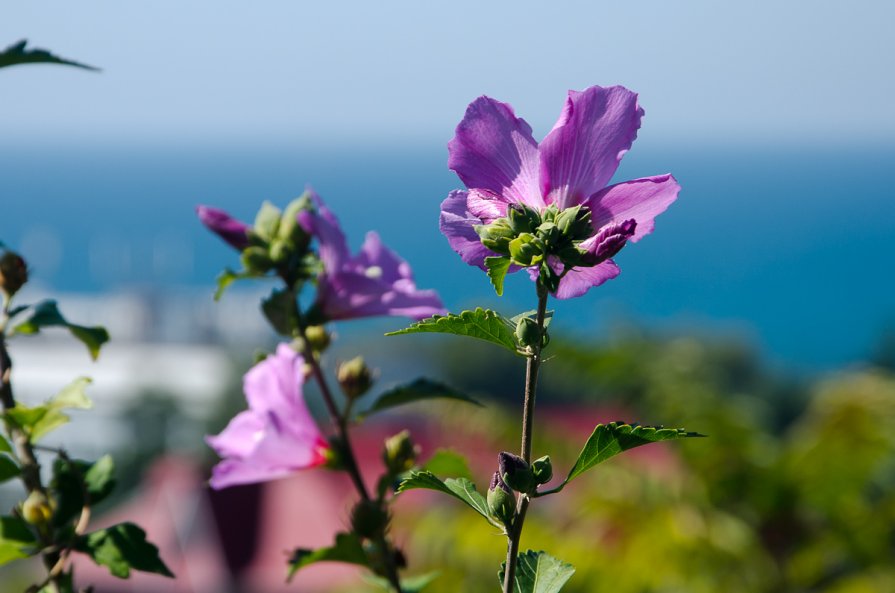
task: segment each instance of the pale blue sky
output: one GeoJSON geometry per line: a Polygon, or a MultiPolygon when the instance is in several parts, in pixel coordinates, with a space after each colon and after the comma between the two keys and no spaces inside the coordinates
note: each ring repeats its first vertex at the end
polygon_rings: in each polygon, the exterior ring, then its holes
{"type": "Polygon", "coordinates": [[[857,145],[895,140],[894,1],[816,1],[680,2],[647,0],[638,2],[418,2],[181,1],[123,2],[119,0],[58,3],[33,1],[7,4],[0,12],[0,43],[6,45],[26,36],[35,45],[104,68],[101,74],[44,66],[16,67],[0,72],[0,136],[3,142],[25,138],[140,142],[276,140],[307,143],[447,141],[468,102],[483,93],[511,103],[533,126],[538,138],[554,124],[567,89],[621,83],[639,92],[647,114],[640,142],[674,143],[707,140],[775,145],[817,143],[857,145]]]}

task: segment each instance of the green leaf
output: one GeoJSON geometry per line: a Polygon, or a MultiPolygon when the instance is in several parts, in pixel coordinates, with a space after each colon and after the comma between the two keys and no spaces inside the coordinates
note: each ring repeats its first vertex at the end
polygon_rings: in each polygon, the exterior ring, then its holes
{"type": "MultiPolygon", "coordinates": [[[[401,588],[404,593],[419,593],[440,575],[440,571],[435,571],[429,573],[401,579],[401,588]]],[[[364,575],[364,580],[390,593],[395,590],[387,579],[373,575],[364,575]]]]}
{"type": "Polygon", "coordinates": [[[74,337],[84,343],[94,360],[98,357],[101,346],[110,340],[108,333],[104,328],[99,326],[89,327],[71,324],[59,312],[56,301],[48,300],[35,305],[32,309],[30,317],[18,325],[14,327],[13,333],[28,334],[37,334],[44,327],[66,327],[74,337]]]}
{"type": "Polygon", "coordinates": [[[20,475],[21,471],[18,465],[9,457],[5,455],[0,455],[0,483],[7,481],[20,475]]]}
{"type": "Polygon", "coordinates": [[[57,507],[52,520],[57,527],[61,526],[77,517],[86,503],[93,507],[108,497],[114,489],[114,463],[110,455],[106,455],[94,463],[78,460],[68,460],[59,458],[54,462],[53,477],[50,487],[57,501],[57,507]]]}
{"type": "Polygon", "coordinates": [[[683,429],[670,429],[659,426],[655,427],[618,422],[597,425],[579,454],[577,460],[562,484],[551,490],[539,493],[537,495],[553,494],[562,490],[567,483],[591,468],[629,449],[656,442],[706,436],[695,432],[689,432],[683,429]]]}
{"type": "Polygon", "coordinates": [[[488,522],[502,530],[506,528],[497,519],[491,516],[485,497],[477,491],[475,486],[470,480],[463,478],[450,478],[443,481],[429,471],[411,471],[409,476],[402,480],[395,493],[400,493],[414,489],[428,489],[445,493],[462,501],[485,518],[488,522]]]}
{"type": "Polygon", "coordinates": [[[0,453],[11,453],[13,450],[11,445],[8,441],[4,435],[0,435],[0,453]]]}
{"type": "MultiPolygon", "coordinates": [[[[72,570],[71,567],[68,571],[63,573],[57,582],[48,584],[37,591],[37,593],[75,593],[75,589],[73,583],[72,570]]],[[[89,588],[81,591],[92,591],[89,588]]]]}
{"type": "MultiPolygon", "coordinates": [[[[514,593],[558,593],[575,572],[575,568],[571,565],[555,558],[542,551],[536,552],[529,550],[518,556],[513,589],[514,593]]],[[[498,574],[500,584],[504,581],[506,566],[504,561],[498,574]]]]}
{"type": "Polygon", "coordinates": [[[26,49],[27,40],[23,40],[11,45],[2,52],[0,52],[0,68],[19,64],[34,63],[44,63],[66,65],[93,71],[99,71],[99,69],[88,65],[56,56],[46,50],[40,49],[26,49]]]}
{"type": "Polygon", "coordinates": [[[422,469],[436,475],[449,475],[472,480],[472,475],[467,460],[464,456],[452,450],[446,449],[437,449],[423,467],[422,469]]]}
{"type": "Polygon", "coordinates": [[[3,516],[0,520],[0,566],[14,560],[34,555],[37,551],[35,546],[36,538],[27,523],[19,517],[3,516]]]}
{"type": "Polygon", "coordinates": [[[14,422],[27,433],[31,441],[37,441],[53,430],[69,422],[69,416],[61,411],[66,408],[87,409],[92,408],[92,403],[84,392],[86,386],[90,384],[91,380],[85,376],[77,379],[67,386],[55,396],[42,405],[31,407],[24,406],[20,404],[6,412],[6,417],[14,422]]]}
{"type": "Polygon", "coordinates": [[[498,296],[502,296],[504,280],[511,264],[511,259],[507,257],[486,257],[484,261],[487,271],[488,276],[498,296]]]}
{"type": "Polygon", "coordinates": [[[261,308],[264,315],[276,332],[282,335],[292,337],[294,331],[298,326],[298,320],[296,314],[296,307],[294,301],[294,294],[290,291],[274,289],[268,298],[262,300],[261,308]]]}
{"type": "Polygon", "coordinates": [[[106,566],[111,574],[119,578],[129,578],[131,570],[153,573],[173,578],[174,576],[160,558],[156,546],[146,541],[146,533],[134,523],[122,523],[112,527],[94,532],[81,537],[76,542],[76,549],[90,556],[98,566],[106,566]]]}
{"type": "Polygon", "coordinates": [[[290,558],[287,579],[288,583],[299,570],[309,565],[319,562],[333,561],[364,566],[368,566],[368,559],[358,536],[352,533],[338,533],[333,546],[314,550],[300,548],[295,550],[290,558]]]}
{"type": "Polygon", "coordinates": [[[48,401],[48,406],[61,409],[63,408],[78,409],[91,409],[93,405],[92,401],[88,398],[85,392],[87,386],[91,384],[92,380],[87,377],[79,377],[63,389],[48,401]]]}
{"type": "Polygon", "coordinates": [[[458,400],[473,404],[477,406],[482,406],[482,404],[470,397],[456,390],[441,383],[423,378],[419,378],[410,383],[393,388],[380,395],[370,407],[362,413],[363,417],[388,409],[415,402],[442,398],[458,400]]]}
{"type": "Polygon", "coordinates": [[[506,319],[495,311],[478,308],[473,311],[464,311],[458,315],[452,314],[445,316],[436,315],[412,324],[407,328],[385,334],[388,336],[421,333],[442,333],[473,337],[501,346],[514,353],[521,354],[517,347],[516,340],[514,334],[515,324],[511,327],[506,319]]]}

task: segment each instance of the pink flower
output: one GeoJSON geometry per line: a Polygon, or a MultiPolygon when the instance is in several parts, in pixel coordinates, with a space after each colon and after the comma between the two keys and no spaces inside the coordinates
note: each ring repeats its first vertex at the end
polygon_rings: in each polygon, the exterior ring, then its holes
{"type": "Polygon", "coordinates": [[[210,484],[213,489],[222,489],[233,485],[259,482],[285,477],[298,470],[315,467],[325,462],[328,445],[307,408],[301,391],[305,378],[303,359],[286,344],[280,344],[275,353],[253,367],[244,377],[244,390],[250,409],[237,415],[219,435],[206,437],[206,441],[223,459],[214,467],[210,484]]]}

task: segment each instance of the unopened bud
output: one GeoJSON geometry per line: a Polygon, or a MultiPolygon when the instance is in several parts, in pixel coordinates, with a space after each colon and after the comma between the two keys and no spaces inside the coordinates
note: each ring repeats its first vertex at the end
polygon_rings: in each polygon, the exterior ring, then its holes
{"type": "Polygon", "coordinates": [[[268,253],[268,249],[258,246],[251,246],[243,251],[241,257],[242,264],[246,271],[258,274],[264,274],[273,267],[273,263],[268,253]]]}
{"type": "Polygon", "coordinates": [[[325,326],[319,325],[307,327],[305,333],[305,337],[311,349],[315,352],[323,352],[331,344],[331,336],[325,326]]]}
{"type": "Polygon", "coordinates": [[[494,472],[487,494],[487,502],[490,512],[508,527],[512,524],[515,514],[516,501],[515,496],[511,489],[505,483],[498,472],[494,472]]]}
{"type": "Polygon", "coordinates": [[[516,327],[515,334],[520,345],[528,347],[536,345],[540,336],[540,333],[536,321],[527,317],[523,317],[518,322],[516,327]]]}
{"type": "Polygon", "coordinates": [[[272,261],[276,263],[281,263],[286,261],[292,253],[292,248],[288,241],[280,239],[274,239],[270,245],[269,256],[272,261]]]}
{"type": "Polygon", "coordinates": [[[343,392],[348,398],[353,399],[359,398],[369,390],[373,383],[373,377],[372,373],[365,363],[364,358],[359,356],[352,360],[342,363],[338,369],[337,378],[343,392]]]}
{"type": "Polygon", "coordinates": [[[510,241],[516,237],[515,231],[511,228],[507,219],[503,218],[494,221],[490,224],[486,225],[478,225],[474,227],[481,240],[482,244],[493,251],[502,255],[509,255],[509,247],[510,241]]]}
{"type": "Polygon", "coordinates": [[[390,518],[388,513],[378,502],[371,500],[361,500],[354,507],[351,514],[351,525],[354,532],[360,536],[369,539],[373,539],[383,535],[389,522],[390,518]]]}
{"type": "Polygon", "coordinates": [[[517,234],[533,232],[541,222],[539,214],[535,211],[520,204],[511,204],[507,209],[507,219],[512,230],[517,234]]]}
{"type": "Polygon", "coordinates": [[[499,474],[508,487],[519,492],[526,493],[532,492],[536,488],[536,483],[530,465],[520,457],[507,452],[500,452],[498,459],[498,468],[499,474]]]}
{"type": "Polygon", "coordinates": [[[514,263],[525,266],[537,265],[543,258],[543,244],[530,233],[523,233],[508,243],[509,251],[514,263]]]}
{"type": "Polygon", "coordinates": [[[26,262],[17,253],[10,251],[4,251],[0,259],[0,289],[10,297],[16,293],[28,281],[28,271],[26,262]]]}
{"type": "Polygon", "coordinates": [[[591,221],[591,211],[587,206],[576,205],[560,212],[555,219],[556,226],[561,234],[571,240],[582,240],[592,235],[593,231],[593,227],[591,221]]]}
{"type": "Polygon", "coordinates": [[[310,240],[310,236],[308,234],[299,223],[299,214],[303,211],[310,210],[312,206],[311,200],[307,193],[294,200],[287,206],[283,213],[277,234],[280,239],[290,242],[299,252],[304,252],[310,240]]]}
{"type": "Polygon", "coordinates": [[[22,505],[22,517],[30,524],[39,526],[48,523],[52,517],[53,511],[51,504],[46,495],[37,491],[32,491],[22,505]]]}
{"type": "Polygon", "coordinates": [[[544,484],[550,481],[553,476],[552,462],[549,455],[535,460],[531,463],[531,467],[534,478],[537,484],[544,484]]]}
{"type": "Polygon", "coordinates": [[[409,431],[404,430],[399,433],[385,440],[382,457],[386,467],[392,475],[400,474],[409,470],[414,466],[420,449],[412,441],[409,431]]]}
{"type": "Polygon", "coordinates": [[[271,241],[277,234],[281,219],[281,210],[269,202],[265,201],[262,205],[256,216],[254,223],[253,230],[258,237],[265,241],[271,241]]]}

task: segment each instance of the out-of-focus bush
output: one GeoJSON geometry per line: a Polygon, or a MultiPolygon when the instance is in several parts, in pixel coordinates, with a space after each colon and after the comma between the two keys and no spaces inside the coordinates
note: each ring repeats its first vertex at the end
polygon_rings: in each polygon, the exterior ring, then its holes
{"type": "MultiPolygon", "coordinates": [[[[567,427],[550,425],[550,405],[558,402],[590,409],[595,421],[606,420],[601,410],[645,423],[661,422],[709,434],[709,439],[644,448],[642,453],[622,455],[570,485],[561,497],[536,500],[523,540],[523,548],[545,549],[579,568],[566,588],[571,592],[655,593],[771,593],[784,592],[875,593],[895,590],[895,375],[880,369],[855,370],[812,382],[792,380],[767,372],[752,351],[738,344],[686,338],[668,339],[629,336],[607,344],[585,344],[555,339],[550,348],[553,359],[543,369],[536,454],[552,454],[559,474],[567,470],[582,442],[572,441],[567,427]]],[[[495,533],[464,507],[433,498],[428,508],[401,512],[399,530],[411,534],[408,544],[413,566],[442,570],[442,576],[427,592],[486,591],[497,582],[493,567],[503,557],[495,533]]],[[[496,447],[515,448],[515,429],[503,421],[500,406],[511,404],[518,372],[510,359],[505,369],[477,375],[475,361],[489,354],[474,348],[448,351],[443,373],[469,390],[496,392],[503,400],[478,420],[463,409],[443,415],[447,434],[479,433],[496,447]]],[[[480,490],[488,483],[486,470],[476,474],[480,490]]]]}

